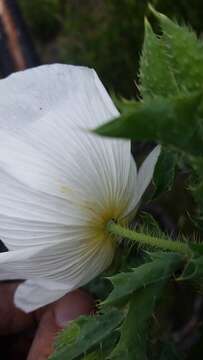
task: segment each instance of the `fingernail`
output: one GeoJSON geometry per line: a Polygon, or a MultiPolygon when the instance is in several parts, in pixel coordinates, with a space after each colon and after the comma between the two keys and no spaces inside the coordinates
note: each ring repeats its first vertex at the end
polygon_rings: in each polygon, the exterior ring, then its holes
{"type": "Polygon", "coordinates": [[[56,312],[55,311],[55,316],[56,322],[58,326],[63,328],[64,327],[68,324],[68,322],[72,320],[77,317],[78,314],[73,313],[72,308],[72,306],[70,309],[70,305],[63,304],[63,306],[59,306],[56,312]]]}

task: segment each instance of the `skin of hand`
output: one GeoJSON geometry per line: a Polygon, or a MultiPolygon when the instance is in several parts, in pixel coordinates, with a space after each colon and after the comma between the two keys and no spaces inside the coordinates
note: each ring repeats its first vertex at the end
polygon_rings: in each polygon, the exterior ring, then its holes
{"type": "MultiPolygon", "coordinates": [[[[49,356],[53,351],[53,344],[56,334],[70,321],[83,314],[89,314],[94,312],[94,306],[95,308],[94,300],[87,293],[82,290],[77,290],[65,295],[63,298],[32,313],[26,314],[22,311],[16,308],[13,301],[14,294],[19,282],[0,283],[0,336],[4,338],[13,335],[14,338],[20,334],[25,337],[25,334],[33,331],[34,338],[28,352],[26,360],[47,360],[49,356]]],[[[15,360],[23,358],[15,353],[15,360]]],[[[24,339],[24,345],[26,342],[24,337],[24,339]]],[[[9,358],[14,359],[13,357],[9,358]]]]}

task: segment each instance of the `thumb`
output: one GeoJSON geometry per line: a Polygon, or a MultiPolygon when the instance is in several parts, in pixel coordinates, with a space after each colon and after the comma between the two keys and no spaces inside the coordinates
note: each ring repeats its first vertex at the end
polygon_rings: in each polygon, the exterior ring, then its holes
{"type": "Polygon", "coordinates": [[[74,319],[83,314],[89,314],[94,308],[94,303],[92,299],[88,294],[81,290],[78,290],[73,292],[66,295],[58,301],[52,304],[46,308],[45,312],[39,311],[39,316],[40,316],[38,329],[29,353],[27,360],[47,360],[50,355],[53,351],[53,344],[56,334],[70,321],[74,319]]]}

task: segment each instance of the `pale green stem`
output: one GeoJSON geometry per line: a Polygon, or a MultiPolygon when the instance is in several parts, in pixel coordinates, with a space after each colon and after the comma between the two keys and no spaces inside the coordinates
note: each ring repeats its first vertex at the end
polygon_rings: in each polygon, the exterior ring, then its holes
{"type": "Polygon", "coordinates": [[[110,221],[107,225],[107,229],[111,234],[132,240],[138,243],[138,244],[157,248],[174,252],[176,252],[184,254],[187,256],[191,256],[192,251],[191,250],[188,245],[182,242],[165,239],[160,238],[137,232],[128,228],[122,226],[112,221],[110,221]]]}

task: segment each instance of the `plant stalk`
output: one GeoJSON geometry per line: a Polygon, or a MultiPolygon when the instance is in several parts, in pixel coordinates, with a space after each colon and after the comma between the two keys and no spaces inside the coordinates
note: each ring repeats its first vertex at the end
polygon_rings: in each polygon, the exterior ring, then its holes
{"type": "Polygon", "coordinates": [[[122,225],[118,224],[113,221],[111,221],[107,224],[107,228],[108,232],[114,235],[129,239],[138,243],[138,244],[157,248],[169,251],[180,253],[185,255],[191,257],[192,252],[188,245],[185,243],[179,241],[175,241],[156,237],[146,234],[137,232],[128,228],[122,226],[122,225]]]}

